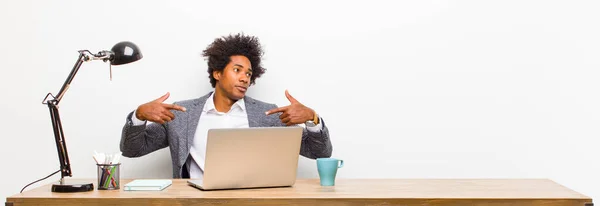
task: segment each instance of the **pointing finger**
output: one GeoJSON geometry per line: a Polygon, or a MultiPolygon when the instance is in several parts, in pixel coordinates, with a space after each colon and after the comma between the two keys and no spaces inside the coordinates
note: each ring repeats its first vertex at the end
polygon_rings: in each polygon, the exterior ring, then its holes
{"type": "Polygon", "coordinates": [[[274,113],[282,112],[286,111],[288,107],[286,105],[285,107],[281,107],[273,109],[270,110],[265,113],[266,115],[270,115],[274,113]]]}
{"type": "Polygon", "coordinates": [[[184,112],[186,111],[186,108],[175,104],[163,104],[164,107],[168,109],[178,110],[184,112]]]}

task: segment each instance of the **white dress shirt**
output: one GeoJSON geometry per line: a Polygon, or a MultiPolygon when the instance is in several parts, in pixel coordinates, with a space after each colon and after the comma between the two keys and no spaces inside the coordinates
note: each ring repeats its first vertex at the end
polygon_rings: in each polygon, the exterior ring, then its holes
{"type": "Polygon", "coordinates": [[[207,100],[205,104],[201,115],[198,124],[194,137],[193,143],[190,150],[190,154],[193,158],[188,160],[190,179],[201,179],[203,175],[203,171],[204,167],[207,136],[208,130],[214,128],[248,128],[249,126],[247,114],[245,110],[246,109],[244,100],[241,99],[234,103],[227,113],[217,111],[214,104],[213,93],[207,100]]]}
{"type": "MultiPolygon", "coordinates": [[[[190,154],[193,158],[189,158],[186,162],[188,166],[190,177],[192,179],[202,179],[205,160],[206,144],[208,130],[212,128],[248,128],[249,126],[245,103],[243,98],[234,103],[227,113],[217,111],[214,104],[214,91],[207,100],[202,111],[194,137],[193,143],[190,150],[190,154]]],[[[320,132],[322,129],[322,124],[318,124],[314,126],[306,127],[310,132],[320,132]]],[[[136,118],[135,110],[134,112],[132,120],[133,125],[142,125],[147,122],[136,118]]]]}

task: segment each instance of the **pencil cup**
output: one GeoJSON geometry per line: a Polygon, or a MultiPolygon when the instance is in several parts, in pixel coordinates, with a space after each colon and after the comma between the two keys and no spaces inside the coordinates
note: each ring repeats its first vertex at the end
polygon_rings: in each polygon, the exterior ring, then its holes
{"type": "Polygon", "coordinates": [[[120,189],[120,163],[116,164],[97,164],[98,178],[98,183],[97,188],[100,190],[111,190],[120,189]]]}

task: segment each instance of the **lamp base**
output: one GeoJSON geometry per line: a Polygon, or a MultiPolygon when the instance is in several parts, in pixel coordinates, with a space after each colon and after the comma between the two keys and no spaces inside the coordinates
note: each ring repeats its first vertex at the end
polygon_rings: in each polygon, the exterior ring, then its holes
{"type": "Polygon", "coordinates": [[[52,185],[52,187],[51,191],[54,192],[68,193],[77,192],[82,192],[93,191],[94,189],[93,183],[85,182],[79,182],[81,183],[73,182],[66,183],[62,182],[64,183],[57,183],[52,185]]]}

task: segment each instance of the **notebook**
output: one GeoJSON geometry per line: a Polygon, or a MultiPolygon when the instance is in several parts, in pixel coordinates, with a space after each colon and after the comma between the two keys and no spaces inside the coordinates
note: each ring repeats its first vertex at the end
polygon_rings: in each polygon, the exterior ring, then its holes
{"type": "Polygon", "coordinates": [[[164,189],[172,184],[172,180],[166,179],[138,179],[133,181],[126,184],[124,188],[125,191],[160,191],[164,189]]]}

